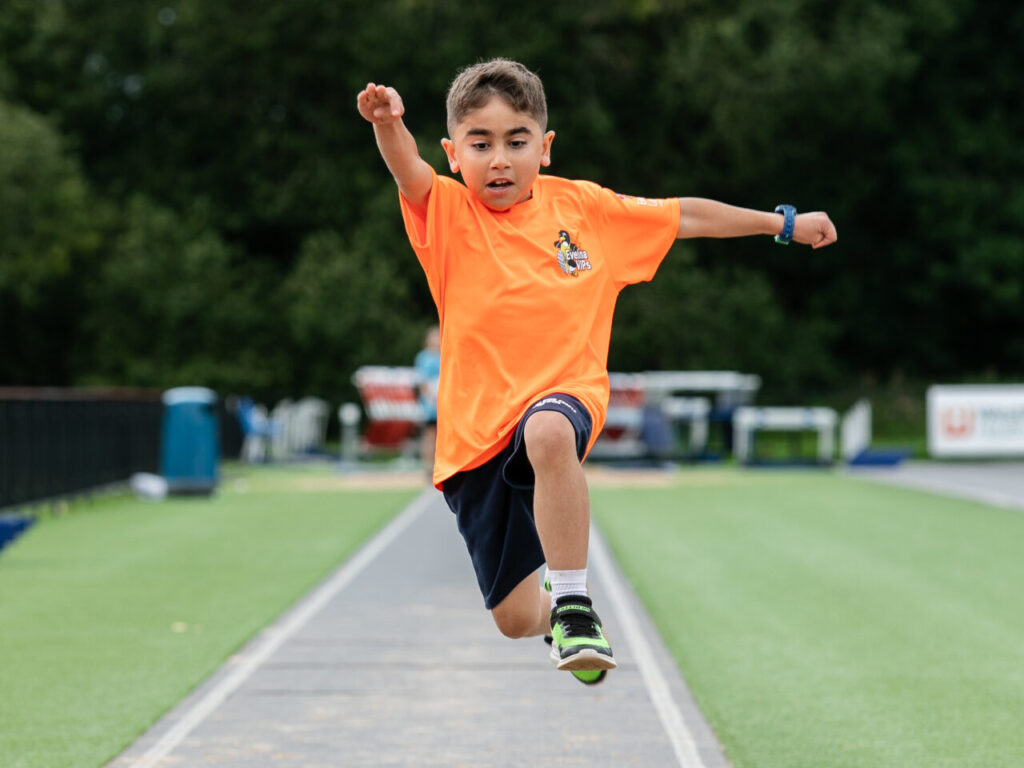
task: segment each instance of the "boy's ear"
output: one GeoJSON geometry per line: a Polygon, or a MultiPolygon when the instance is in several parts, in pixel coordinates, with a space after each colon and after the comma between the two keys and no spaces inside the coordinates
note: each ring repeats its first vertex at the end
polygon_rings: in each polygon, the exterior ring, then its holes
{"type": "Polygon", "coordinates": [[[540,161],[541,165],[546,167],[551,165],[551,146],[555,137],[555,131],[548,131],[544,136],[542,140],[542,152],[540,161]]]}
{"type": "Polygon", "coordinates": [[[459,170],[459,164],[455,154],[455,144],[448,138],[441,139],[441,144],[448,158],[449,165],[452,172],[456,174],[459,170]]]}

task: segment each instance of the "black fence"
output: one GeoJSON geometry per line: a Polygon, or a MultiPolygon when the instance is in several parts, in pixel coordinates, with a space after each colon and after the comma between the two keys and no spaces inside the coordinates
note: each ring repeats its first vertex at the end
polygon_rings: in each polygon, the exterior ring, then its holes
{"type": "Polygon", "coordinates": [[[135,472],[159,472],[160,438],[162,411],[161,392],[154,390],[96,389],[0,389],[0,508],[21,505],[70,495],[128,479],[135,472]]]}

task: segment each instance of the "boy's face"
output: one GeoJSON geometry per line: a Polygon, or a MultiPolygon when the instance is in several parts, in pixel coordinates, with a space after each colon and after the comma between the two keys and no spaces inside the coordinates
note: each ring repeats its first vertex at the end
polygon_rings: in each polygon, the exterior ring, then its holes
{"type": "Polygon", "coordinates": [[[500,97],[495,96],[483,106],[471,112],[456,127],[452,138],[442,140],[452,172],[461,172],[466,187],[488,207],[494,210],[503,211],[530,197],[533,183],[539,172],[540,166],[550,166],[550,150],[555,132],[543,133],[538,123],[529,115],[515,110],[500,97]]]}

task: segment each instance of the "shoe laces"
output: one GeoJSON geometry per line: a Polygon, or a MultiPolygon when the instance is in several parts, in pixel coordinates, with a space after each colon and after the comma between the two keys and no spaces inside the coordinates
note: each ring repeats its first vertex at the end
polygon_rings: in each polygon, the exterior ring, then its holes
{"type": "Polygon", "coordinates": [[[579,611],[567,611],[559,616],[559,620],[563,627],[563,632],[566,637],[577,637],[600,638],[600,632],[596,624],[596,614],[589,614],[579,611]]]}

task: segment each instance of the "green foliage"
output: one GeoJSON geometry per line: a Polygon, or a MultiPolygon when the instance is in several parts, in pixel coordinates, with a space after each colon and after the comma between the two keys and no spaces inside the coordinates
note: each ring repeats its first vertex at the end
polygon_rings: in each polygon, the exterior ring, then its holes
{"type": "Polygon", "coordinates": [[[48,383],[47,376],[66,377],[71,374],[64,361],[75,336],[75,317],[83,299],[78,293],[78,279],[94,257],[101,238],[90,218],[97,212],[89,196],[89,188],[75,160],[66,151],[62,139],[40,115],[0,100],[0,326],[4,343],[0,355],[0,382],[18,377],[21,383],[48,383]]]}
{"type": "Polygon", "coordinates": [[[27,110],[0,102],[0,141],[6,149],[0,157],[0,246],[6,258],[0,263],[0,283],[23,305],[34,306],[41,302],[45,284],[69,274],[77,239],[74,225],[80,224],[86,198],[86,185],[74,161],[65,154],[60,137],[38,116],[27,110]]]}
{"type": "Polygon", "coordinates": [[[82,377],[95,382],[127,381],[146,386],[165,386],[200,382],[229,391],[267,391],[283,362],[275,366],[274,353],[285,355],[270,344],[275,330],[268,327],[280,313],[281,296],[272,287],[272,280],[258,269],[247,271],[238,267],[231,249],[209,225],[202,210],[191,210],[181,216],[138,195],[127,200],[109,237],[102,265],[89,288],[89,309],[82,321],[89,336],[90,359],[79,361],[82,377]]]}
{"type": "Polygon", "coordinates": [[[308,361],[304,388],[311,391],[336,392],[347,383],[343,377],[362,364],[409,365],[422,344],[424,326],[422,310],[411,304],[411,282],[422,279],[418,265],[404,253],[403,244],[378,232],[379,226],[358,228],[348,239],[331,230],[313,233],[303,243],[298,261],[284,288],[289,308],[287,318],[292,330],[296,352],[308,361]]]}
{"type": "Polygon", "coordinates": [[[824,363],[827,329],[808,323],[793,327],[786,322],[783,310],[763,274],[741,266],[714,271],[697,266],[693,247],[677,245],[661,266],[654,281],[625,289],[617,308],[609,363],[614,370],[717,370],[730,369],[741,359],[746,369],[763,373],[775,395],[795,395],[798,385],[834,386],[835,376],[824,363]]]}
{"type": "Polygon", "coordinates": [[[553,3],[528,0],[499,17],[490,5],[409,0],[224,4],[185,0],[116,4],[66,0],[9,0],[0,9],[0,134],[0,314],[4,335],[0,382],[171,384],[185,378],[274,396],[310,393],[336,398],[360,363],[407,362],[434,313],[424,280],[403,235],[392,183],[353,104],[356,91],[370,79],[398,87],[423,155],[441,171],[446,85],[459,67],[495,54],[521,59],[544,78],[555,140],[552,172],[647,196],[700,195],[763,209],[781,202],[830,211],[841,242],[825,251],[775,247],[766,240],[696,242],[674,250],[654,282],[623,294],[611,354],[612,367],[725,367],[761,373],[768,389],[785,398],[901,371],[912,377],[1024,376],[1024,206],[1019,79],[1024,6],[919,0],[899,6],[884,2],[629,0],[553,3]]]}

